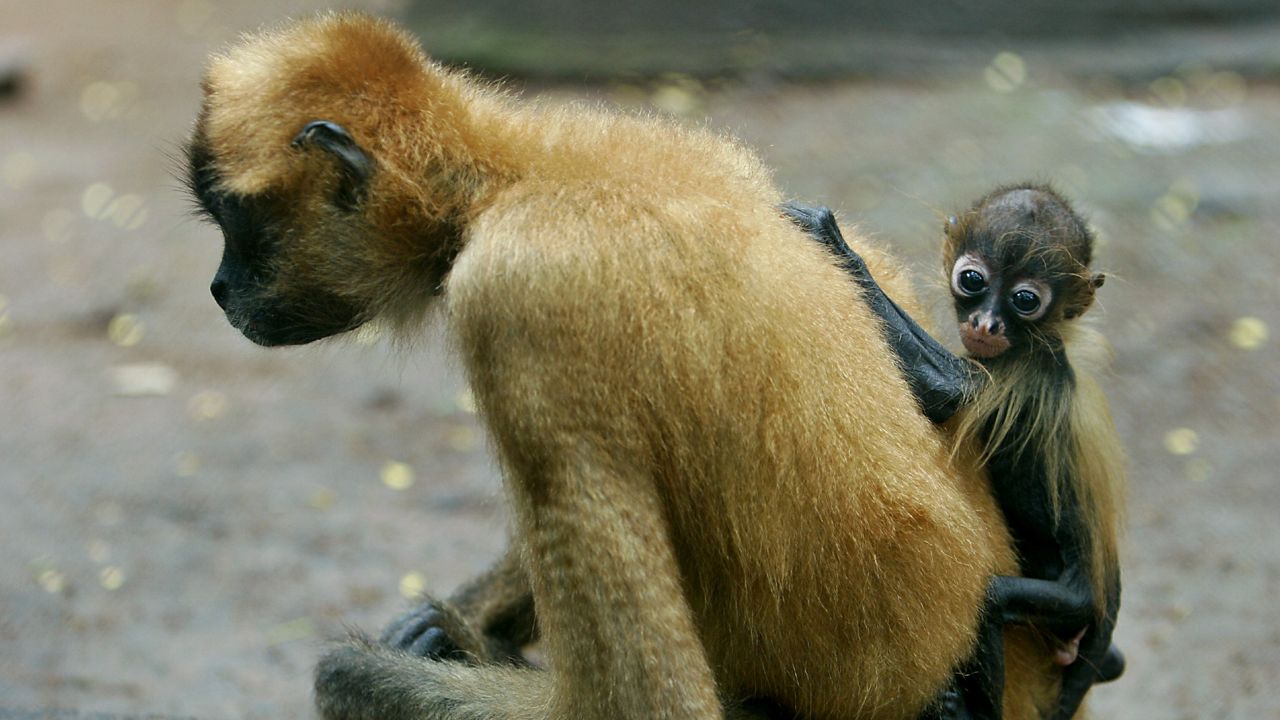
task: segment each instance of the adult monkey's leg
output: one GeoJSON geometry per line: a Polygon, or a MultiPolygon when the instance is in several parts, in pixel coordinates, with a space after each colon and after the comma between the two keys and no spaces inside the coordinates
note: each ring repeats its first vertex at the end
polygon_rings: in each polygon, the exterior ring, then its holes
{"type": "Polygon", "coordinates": [[[542,720],[550,718],[551,676],[548,672],[496,664],[477,666],[460,662],[431,660],[413,656],[387,646],[353,638],[324,656],[316,669],[315,692],[317,711],[324,720],[542,720]]]}
{"type": "Polygon", "coordinates": [[[553,668],[550,672],[424,660],[385,647],[353,643],[325,657],[317,673],[317,702],[323,717],[347,720],[454,718],[722,718],[712,675],[682,592],[656,486],[650,479],[613,463],[589,447],[560,456],[543,474],[512,478],[522,534],[526,540],[534,593],[542,610],[544,644],[553,668]]]}
{"type": "Polygon", "coordinates": [[[554,674],[555,718],[717,718],[721,716],[714,680],[684,592],[655,480],[589,445],[565,449],[542,474],[513,477],[513,492],[526,545],[535,600],[539,608],[543,644],[554,674]]]}
{"type": "MultiPolygon", "coordinates": [[[[479,666],[414,657],[383,645],[355,639],[332,651],[320,661],[316,675],[316,700],[320,716],[326,720],[544,720],[551,715],[552,677],[550,671],[493,664],[479,666]]],[[[725,705],[724,720],[792,720],[793,714],[768,702],[753,702],[725,705]]]]}

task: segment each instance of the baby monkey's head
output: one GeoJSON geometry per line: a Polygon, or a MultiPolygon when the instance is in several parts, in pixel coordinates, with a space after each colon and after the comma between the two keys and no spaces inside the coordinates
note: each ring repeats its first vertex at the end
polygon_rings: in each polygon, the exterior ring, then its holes
{"type": "Polygon", "coordinates": [[[1026,184],[1001,188],[980,199],[970,210],[948,219],[945,229],[944,261],[949,277],[962,343],[971,355],[982,360],[1033,348],[1054,349],[1061,344],[1061,322],[1084,314],[1105,277],[1089,271],[1094,238],[1087,226],[1063,197],[1048,186],[1026,184]]]}

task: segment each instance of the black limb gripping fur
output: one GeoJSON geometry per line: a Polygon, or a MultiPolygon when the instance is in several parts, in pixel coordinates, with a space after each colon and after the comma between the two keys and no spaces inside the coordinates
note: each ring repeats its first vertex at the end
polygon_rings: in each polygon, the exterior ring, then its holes
{"type": "MultiPolygon", "coordinates": [[[[1011,498],[997,489],[997,498],[1011,526],[1022,555],[1045,556],[1032,563],[1059,569],[1058,578],[993,576],[973,656],[958,671],[921,720],[1000,720],[1002,714],[1003,668],[1003,627],[1008,624],[1033,624],[1069,640],[1082,628],[1087,628],[1080,641],[1078,658],[1064,670],[1062,688],[1053,720],[1067,720],[1074,716],[1092,684],[1114,680],[1123,672],[1124,658],[1110,642],[1119,600],[1118,586],[1107,594],[1105,620],[1097,620],[1092,589],[1079,558],[1072,557],[1080,534],[1079,519],[1069,512],[1057,519],[1047,514],[1048,506],[1034,498],[1011,498]]],[[[889,298],[875,282],[861,257],[847,245],[830,210],[789,203],[781,207],[785,215],[834,253],[862,290],[863,299],[882,321],[887,339],[925,415],[935,423],[943,423],[962,408],[985,380],[972,364],[946,350],[889,298]]],[[[1036,466],[1037,460],[1018,453],[997,453],[989,467],[994,478],[1018,482],[992,482],[1002,488],[1042,487],[1043,469],[1036,466]]]]}
{"type": "Polygon", "coordinates": [[[943,423],[955,414],[975,387],[981,376],[975,373],[972,364],[950,352],[936,341],[891,299],[882,290],[872,277],[861,257],[848,246],[841,233],[831,210],[788,203],[781,208],[791,220],[832,251],[863,290],[864,300],[882,321],[887,339],[925,415],[934,423],[943,423]]]}

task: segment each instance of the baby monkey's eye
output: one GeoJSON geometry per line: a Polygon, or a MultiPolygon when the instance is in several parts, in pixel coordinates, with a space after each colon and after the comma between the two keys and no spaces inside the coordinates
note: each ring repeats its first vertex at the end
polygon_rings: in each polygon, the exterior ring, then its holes
{"type": "Polygon", "coordinates": [[[988,267],[983,258],[974,252],[968,252],[957,258],[951,272],[951,286],[952,294],[959,299],[980,297],[988,288],[988,267]]]}
{"type": "Polygon", "coordinates": [[[1032,315],[1041,307],[1041,299],[1034,291],[1027,289],[1020,289],[1013,293],[1010,301],[1014,309],[1021,315],[1032,315]]]}
{"type": "Polygon", "coordinates": [[[957,283],[960,290],[967,295],[976,295],[982,292],[987,286],[985,278],[979,271],[972,269],[967,269],[959,273],[957,283]]]}

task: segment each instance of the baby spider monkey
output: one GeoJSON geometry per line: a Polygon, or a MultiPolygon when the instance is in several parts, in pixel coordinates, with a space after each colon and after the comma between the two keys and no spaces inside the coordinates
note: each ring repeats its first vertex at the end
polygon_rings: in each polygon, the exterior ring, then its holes
{"type": "Polygon", "coordinates": [[[1116,550],[1122,456],[1106,404],[1093,380],[1068,360],[1068,345],[1092,341],[1069,323],[1087,310],[1105,276],[1089,272],[1094,236],[1065,199],[1049,187],[1029,184],[1001,188],[981,198],[972,208],[946,223],[944,254],[961,340],[971,359],[962,359],[945,350],[881,291],[859,256],[846,245],[830,211],[787,204],[783,211],[837,255],[862,289],[863,298],[883,321],[885,333],[924,412],[935,423],[948,422],[957,446],[978,448],[1019,556],[1021,577],[992,577],[973,655],[927,716],[939,720],[998,720],[1002,714],[1004,625],[1027,624],[1051,634],[1055,661],[1064,667],[1062,689],[1052,719],[1073,718],[1091,684],[1119,677],[1125,661],[1110,644],[1121,592],[1116,550]]]}

